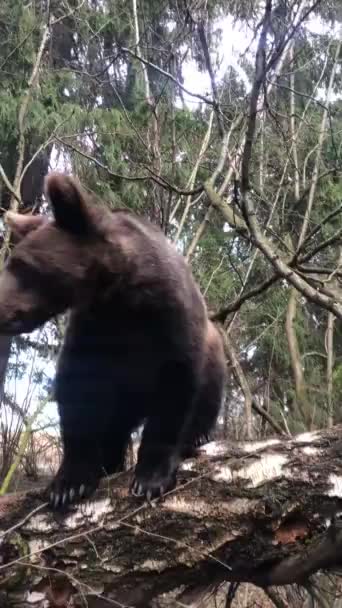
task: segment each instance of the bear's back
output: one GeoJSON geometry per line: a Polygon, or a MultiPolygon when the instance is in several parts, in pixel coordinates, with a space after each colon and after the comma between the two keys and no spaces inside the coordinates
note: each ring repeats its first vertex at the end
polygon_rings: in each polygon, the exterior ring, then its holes
{"type": "MultiPolygon", "coordinates": [[[[171,302],[178,301],[182,309],[189,308],[189,314],[204,313],[206,309],[204,300],[194,279],[188,264],[183,256],[157,226],[127,210],[116,210],[111,216],[111,220],[107,227],[107,239],[112,244],[113,250],[119,245],[123,258],[124,268],[123,272],[124,276],[123,287],[135,292],[138,299],[142,289],[148,295],[155,299],[163,296],[171,302]]],[[[163,306],[167,304],[166,299],[159,303],[163,306]]]]}

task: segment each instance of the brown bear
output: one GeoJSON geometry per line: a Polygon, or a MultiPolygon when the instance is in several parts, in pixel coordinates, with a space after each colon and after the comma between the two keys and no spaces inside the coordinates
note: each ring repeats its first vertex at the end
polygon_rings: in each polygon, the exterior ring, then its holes
{"type": "Polygon", "coordinates": [[[0,277],[0,333],[13,335],[33,330],[54,316],[70,310],[68,325],[56,372],[55,395],[58,406],[63,446],[63,459],[58,472],[49,489],[51,507],[61,508],[83,497],[89,497],[96,488],[101,477],[122,469],[127,445],[132,431],[145,423],[132,488],[133,494],[153,498],[175,486],[178,464],[193,447],[206,440],[216,421],[223,396],[225,377],[225,359],[220,335],[208,318],[206,306],[184,258],[156,226],[126,210],[112,211],[94,202],[75,179],[62,174],[51,174],[46,178],[45,192],[53,210],[53,218],[8,213],[6,218],[16,243],[0,277]]]}

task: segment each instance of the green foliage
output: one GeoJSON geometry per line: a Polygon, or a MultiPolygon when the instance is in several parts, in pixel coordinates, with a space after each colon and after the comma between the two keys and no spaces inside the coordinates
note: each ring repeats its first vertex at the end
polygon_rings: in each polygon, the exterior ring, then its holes
{"type": "Polygon", "coordinates": [[[341,396],[342,394],[342,365],[341,363],[336,366],[336,368],[333,374],[333,382],[336,390],[341,396]]]}

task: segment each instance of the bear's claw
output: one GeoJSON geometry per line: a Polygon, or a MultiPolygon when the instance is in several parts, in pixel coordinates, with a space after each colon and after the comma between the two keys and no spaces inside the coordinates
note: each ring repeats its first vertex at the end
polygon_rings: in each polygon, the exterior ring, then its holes
{"type": "Polygon", "coordinates": [[[80,467],[70,467],[67,463],[63,463],[54,479],[48,489],[50,507],[55,510],[60,509],[65,509],[70,505],[79,502],[83,499],[89,498],[97,488],[99,477],[95,471],[88,472],[85,480],[83,469],[82,471],[80,467]]]}
{"type": "Polygon", "coordinates": [[[81,484],[77,491],[74,487],[63,489],[59,487],[59,491],[50,490],[49,500],[50,506],[54,509],[61,508],[65,508],[73,503],[76,503],[89,496],[93,492],[91,486],[86,486],[85,484],[81,484]]]}
{"type": "Polygon", "coordinates": [[[162,474],[155,472],[150,475],[141,471],[136,473],[131,486],[131,495],[138,497],[145,497],[149,503],[152,499],[162,497],[167,492],[174,488],[176,484],[176,475],[175,471],[168,475],[162,474]]]}

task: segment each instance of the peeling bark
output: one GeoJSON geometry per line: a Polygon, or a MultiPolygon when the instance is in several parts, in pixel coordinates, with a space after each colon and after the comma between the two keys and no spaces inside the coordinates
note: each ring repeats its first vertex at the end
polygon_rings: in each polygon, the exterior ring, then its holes
{"type": "Polygon", "coordinates": [[[197,458],[185,461],[179,473],[177,488],[152,507],[127,494],[131,473],[124,473],[103,482],[93,500],[63,515],[54,515],[46,508],[42,491],[26,494],[9,494],[0,500],[0,589],[6,605],[43,606],[44,600],[49,599],[51,606],[66,606],[71,595],[76,605],[86,598],[89,606],[121,605],[139,607],[158,606],[160,597],[165,593],[184,594],[184,589],[217,585],[225,581],[247,581],[262,587],[295,583],[304,584],[312,574],[338,566],[341,560],[342,534],[337,518],[342,512],[342,425],[321,432],[305,433],[292,439],[276,438],[263,441],[229,444],[214,442],[202,447],[197,458]]]}

